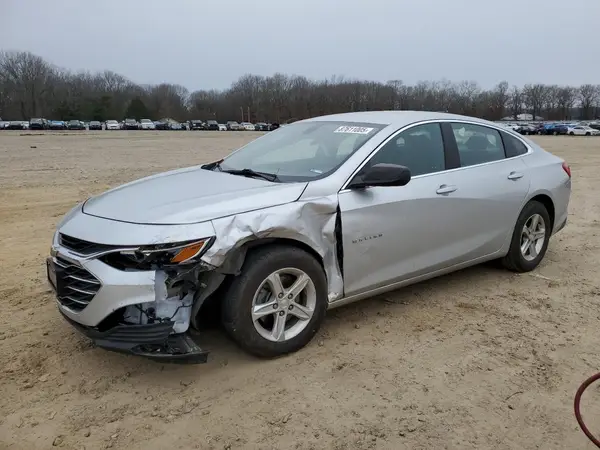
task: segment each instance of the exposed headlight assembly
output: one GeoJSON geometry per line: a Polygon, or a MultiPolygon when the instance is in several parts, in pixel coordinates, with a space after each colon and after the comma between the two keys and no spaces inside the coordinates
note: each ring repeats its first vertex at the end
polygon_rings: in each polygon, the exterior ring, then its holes
{"type": "Polygon", "coordinates": [[[177,267],[195,264],[199,262],[201,256],[210,246],[214,241],[214,237],[209,237],[195,240],[177,243],[143,246],[136,249],[128,249],[104,255],[101,259],[106,263],[116,268],[123,270],[151,270],[159,268],[177,267]]]}

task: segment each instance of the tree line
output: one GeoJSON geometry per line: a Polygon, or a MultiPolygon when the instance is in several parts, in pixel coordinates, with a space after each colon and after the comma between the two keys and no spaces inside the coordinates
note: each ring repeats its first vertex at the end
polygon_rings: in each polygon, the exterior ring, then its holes
{"type": "Polygon", "coordinates": [[[490,89],[484,89],[476,81],[422,81],[410,86],[399,79],[386,82],[355,80],[338,77],[322,80],[311,80],[303,76],[277,73],[271,76],[244,74],[226,90],[209,89],[190,92],[185,87],[175,84],[140,85],[119,74],[108,70],[98,73],[74,72],[57,67],[41,57],[28,52],[0,51],[0,116],[6,120],[26,120],[37,117],[60,120],[97,120],[122,119],[126,117],[159,119],[168,117],[179,121],[193,119],[226,121],[275,122],[281,123],[319,115],[353,111],[382,110],[421,110],[442,111],[480,117],[490,120],[527,113],[550,120],[594,119],[600,117],[600,85],[563,86],[538,83],[515,86],[503,81],[490,89]]]}

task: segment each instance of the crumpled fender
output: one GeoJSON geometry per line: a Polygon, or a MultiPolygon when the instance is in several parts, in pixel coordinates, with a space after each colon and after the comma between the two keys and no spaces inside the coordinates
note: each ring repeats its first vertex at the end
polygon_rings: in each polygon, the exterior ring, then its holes
{"type": "Polygon", "coordinates": [[[329,302],[343,297],[343,280],[339,262],[337,257],[336,222],[338,207],[338,201],[337,194],[328,196],[293,202],[282,205],[211,220],[215,231],[215,240],[213,244],[206,252],[201,259],[208,264],[218,267],[224,264],[237,250],[250,241],[268,238],[283,238],[295,240],[309,246],[321,257],[328,284],[328,298],[329,302]]]}

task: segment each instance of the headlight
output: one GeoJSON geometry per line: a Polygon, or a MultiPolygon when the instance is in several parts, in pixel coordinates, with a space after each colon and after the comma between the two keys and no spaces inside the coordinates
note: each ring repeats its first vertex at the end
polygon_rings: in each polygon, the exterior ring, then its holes
{"type": "Polygon", "coordinates": [[[170,244],[164,244],[148,246],[143,246],[136,249],[121,251],[104,255],[100,259],[113,267],[123,270],[154,270],[158,268],[163,268],[171,266],[178,266],[198,263],[202,255],[210,246],[214,241],[214,237],[206,238],[183,242],[170,244]]]}
{"type": "Polygon", "coordinates": [[[172,264],[182,264],[196,261],[199,258],[212,242],[213,238],[204,238],[204,239],[174,244],[167,244],[152,246],[141,247],[134,253],[139,253],[143,255],[147,258],[155,259],[172,264]]]}

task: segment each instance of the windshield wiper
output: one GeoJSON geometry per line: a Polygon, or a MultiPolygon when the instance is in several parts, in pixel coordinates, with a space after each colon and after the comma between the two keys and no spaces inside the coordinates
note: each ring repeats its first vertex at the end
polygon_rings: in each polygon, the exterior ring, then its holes
{"type": "Polygon", "coordinates": [[[245,169],[240,169],[222,170],[223,172],[235,175],[240,175],[253,178],[261,178],[273,182],[278,181],[278,177],[276,174],[263,172],[258,172],[248,168],[243,168],[245,169]]]}
{"type": "Polygon", "coordinates": [[[216,168],[217,168],[222,171],[221,164],[224,160],[225,159],[220,159],[220,160],[202,165],[201,168],[207,170],[213,170],[216,168]]]}

